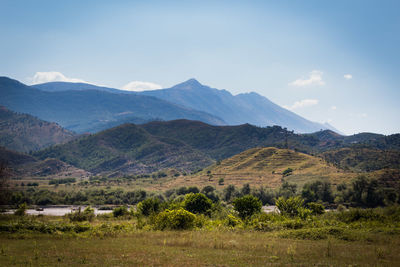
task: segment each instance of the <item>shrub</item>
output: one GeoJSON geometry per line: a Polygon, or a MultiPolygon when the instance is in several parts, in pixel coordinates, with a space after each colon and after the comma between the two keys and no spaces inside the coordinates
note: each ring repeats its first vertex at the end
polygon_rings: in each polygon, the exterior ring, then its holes
{"type": "Polygon", "coordinates": [[[282,197],[279,197],[276,201],[276,206],[279,210],[282,215],[287,216],[292,216],[290,217],[297,216],[299,213],[299,209],[303,207],[303,202],[305,201],[301,198],[297,196],[298,197],[290,197],[286,199],[282,197]]]}
{"type": "Polygon", "coordinates": [[[128,210],[126,206],[120,206],[122,207],[118,207],[114,209],[113,210],[113,216],[115,217],[119,217],[124,216],[128,214],[128,210]]]}
{"type": "Polygon", "coordinates": [[[172,210],[168,210],[168,209],[158,214],[155,220],[154,224],[156,229],[162,230],[166,229],[179,230],[189,229],[193,228],[196,216],[192,213],[188,211],[181,208],[182,209],[172,210]]]}
{"type": "Polygon", "coordinates": [[[240,220],[234,216],[230,214],[229,214],[225,220],[225,225],[230,227],[234,227],[239,224],[240,224],[240,220]]]}
{"type": "Polygon", "coordinates": [[[94,211],[90,206],[89,206],[85,208],[83,212],[82,213],[80,206],[78,210],[78,211],[70,213],[66,216],[72,221],[79,221],[77,222],[86,221],[92,221],[95,216],[94,211]]]}
{"type": "Polygon", "coordinates": [[[293,173],[293,169],[292,168],[288,168],[286,169],[282,172],[283,177],[284,176],[285,177],[291,175],[293,173]]]}
{"type": "Polygon", "coordinates": [[[325,208],[324,205],[323,205],[319,203],[313,202],[311,202],[307,204],[308,208],[310,209],[313,215],[320,215],[324,213],[325,212],[325,208]]]}
{"type": "Polygon", "coordinates": [[[140,202],[137,206],[137,211],[141,214],[145,216],[148,216],[154,213],[158,213],[159,212],[161,208],[160,204],[160,200],[157,198],[150,198],[140,202]]]}
{"type": "Polygon", "coordinates": [[[235,210],[239,213],[239,217],[243,219],[246,219],[250,217],[254,214],[261,212],[262,205],[261,201],[257,198],[251,195],[248,195],[241,197],[234,200],[233,205],[235,210]]]}
{"type": "Polygon", "coordinates": [[[191,193],[186,195],[184,201],[183,205],[186,210],[193,213],[205,213],[210,209],[212,205],[212,201],[203,194],[201,193],[191,193]]]}
{"type": "Polygon", "coordinates": [[[20,216],[24,216],[26,214],[27,204],[25,203],[21,203],[23,204],[20,204],[18,208],[14,213],[15,215],[20,216]]]}

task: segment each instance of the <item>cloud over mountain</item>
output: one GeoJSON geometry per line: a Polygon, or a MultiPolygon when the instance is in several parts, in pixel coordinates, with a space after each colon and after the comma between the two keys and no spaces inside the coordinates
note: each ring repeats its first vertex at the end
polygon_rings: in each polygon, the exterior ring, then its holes
{"type": "Polygon", "coordinates": [[[162,86],[158,84],[149,82],[137,81],[132,81],[125,85],[121,88],[122,90],[131,91],[144,91],[160,89],[162,88],[162,86]]]}
{"type": "Polygon", "coordinates": [[[59,72],[54,71],[51,71],[47,72],[36,72],[31,81],[32,84],[38,84],[42,83],[60,81],[64,82],[83,83],[87,83],[87,82],[81,79],[75,78],[71,78],[67,77],[61,73],[59,72]]]}
{"type": "Polygon", "coordinates": [[[313,70],[314,71],[311,71],[308,80],[306,77],[306,79],[304,78],[298,79],[290,83],[288,85],[301,87],[312,85],[322,86],[326,84],[325,83],[322,78],[323,72],[318,70],[313,70]]]}

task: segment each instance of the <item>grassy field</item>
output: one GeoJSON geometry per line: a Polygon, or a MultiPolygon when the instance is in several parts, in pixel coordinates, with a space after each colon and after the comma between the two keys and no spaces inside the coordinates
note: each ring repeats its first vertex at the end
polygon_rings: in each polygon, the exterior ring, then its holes
{"type": "Polygon", "coordinates": [[[312,216],[302,219],[298,217],[288,217],[278,214],[256,214],[248,220],[242,220],[233,213],[219,218],[196,215],[194,225],[188,230],[157,230],[157,217],[145,217],[132,213],[117,218],[111,214],[98,216],[88,221],[71,221],[68,217],[0,215],[0,266],[75,266],[79,265],[92,266],[399,266],[400,258],[400,234],[399,207],[393,207],[363,210],[357,209],[346,211],[329,212],[322,215],[312,216]]]}
{"type": "Polygon", "coordinates": [[[333,239],[321,240],[298,240],[279,238],[274,233],[214,231],[168,231],[164,232],[148,231],[143,231],[115,237],[95,238],[66,237],[45,235],[0,235],[1,250],[0,261],[0,266],[20,266],[24,265],[39,266],[74,266],[78,265],[95,266],[259,266],[399,266],[400,258],[400,240],[399,236],[371,241],[346,241],[333,239]]]}

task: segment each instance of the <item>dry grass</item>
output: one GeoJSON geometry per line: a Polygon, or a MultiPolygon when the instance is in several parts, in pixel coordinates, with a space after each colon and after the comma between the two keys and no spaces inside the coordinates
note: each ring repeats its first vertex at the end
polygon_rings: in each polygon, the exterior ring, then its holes
{"type": "Polygon", "coordinates": [[[0,236],[1,247],[0,260],[0,266],[18,266],[22,265],[45,266],[74,266],[78,265],[97,266],[351,266],[396,266],[400,261],[400,241],[399,236],[371,243],[364,241],[350,242],[338,240],[294,240],[278,238],[271,233],[249,232],[198,231],[178,232],[151,232],[139,232],[124,236],[104,239],[94,238],[87,239],[68,237],[60,237],[44,235],[32,236],[19,239],[14,236],[0,236]]]}

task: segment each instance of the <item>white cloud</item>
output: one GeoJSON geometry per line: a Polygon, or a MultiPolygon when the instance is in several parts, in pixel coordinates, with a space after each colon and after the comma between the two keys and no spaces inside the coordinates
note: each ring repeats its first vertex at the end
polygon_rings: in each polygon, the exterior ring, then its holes
{"type": "Polygon", "coordinates": [[[348,80],[352,79],[352,75],[350,74],[345,74],[344,77],[347,81],[348,80]]]}
{"type": "Polygon", "coordinates": [[[85,81],[80,79],[74,78],[70,78],[63,75],[62,73],[54,71],[49,71],[51,72],[36,72],[33,78],[31,78],[31,83],[34,84],[38,84],[42,83],[60,81],[65,82],[84,83],[89,83],[85,81]]]}
{"type": "Polygon", "coordinates": [[[338,108],[335,106],[331,106],[332,111],[333,110],[336,110],[338,108]]]}
{"type": "Polygon", "coordinates": [[[299,79],[298,79],[290,83],[289,84],[289,85],[302,87],[305,86],[314,85],[321,86],[325,85],[325,83],[322,79],[323,72],[318,70],[314,70],[310,72],[310,75],[308,79],[303,79],[305,78],[299,79]]]}
{"type": "Polygon", "coordinates": [[[122,90],[133,91],[143,91],[161,89],[162,87],[163,86],[153,83],[149,82],[137,81],[133,81],[125,85],[121,88],[122,90]]]}
{"type": "Polygon", "coordinates": [[[297,101],[291,106],[284,106],[284,108],[291,110],[297,109],[300,108],[308,107],[316,105],[319,103],[319,100],[315,99],[305,99],[303,100],[297,101]]]}

